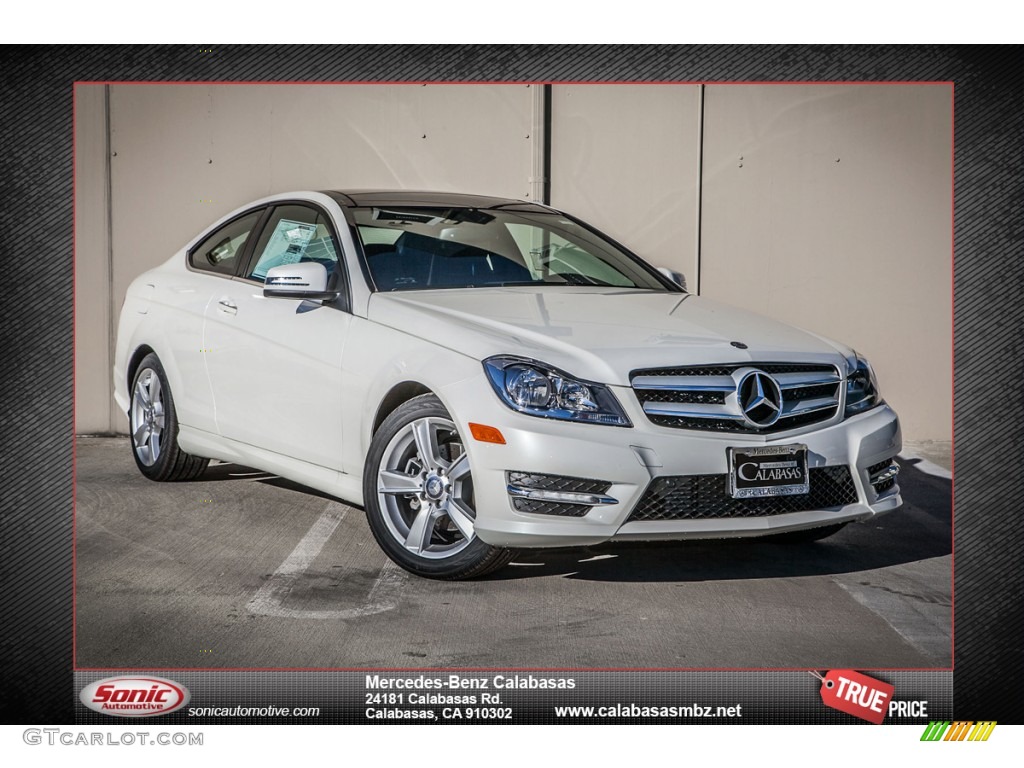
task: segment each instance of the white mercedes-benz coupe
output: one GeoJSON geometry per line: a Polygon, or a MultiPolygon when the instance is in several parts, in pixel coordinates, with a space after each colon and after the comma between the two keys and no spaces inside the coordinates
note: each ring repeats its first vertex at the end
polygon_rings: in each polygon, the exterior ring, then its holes
{"type": "Polygon", "coordinates": [[[851,349],[800,330],[687,293],[681,285],[583,222],[558,210],[524,201],[445,193],[331,191],[276,194],[223,217],[163,264],[133,280],[121,311],[113,376],[117,403],[128,413],[134,459],[145,477],[163,481],[198,479],[210,459],[236,462],[282,476],[365,508],[371,532],[388,556],[415,575],[452,579],[480,576],[509,562],[515,548],[586,545],[607,541],[774,535],[784,540],[813,540],[901,505],[895,456],[902,446],[898,417],[882,400],[871,366],[851,349]]]}

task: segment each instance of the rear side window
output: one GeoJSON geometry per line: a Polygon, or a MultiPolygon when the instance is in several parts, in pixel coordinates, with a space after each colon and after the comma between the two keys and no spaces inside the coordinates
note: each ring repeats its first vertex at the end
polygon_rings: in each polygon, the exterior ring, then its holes
{"type": "Polygon", "coordinates": [[[248,237],[256,226],[263,212],[258,210],[237,218],[215,231],[191,251],[189,256],[190,264],[195,269],[233,276],[248,237]]]}

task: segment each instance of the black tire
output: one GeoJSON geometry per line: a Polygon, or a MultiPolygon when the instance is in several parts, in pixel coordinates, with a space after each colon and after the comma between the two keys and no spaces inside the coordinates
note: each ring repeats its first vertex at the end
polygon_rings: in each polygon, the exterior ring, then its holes
{"type": "Polygon", "coordinates": [[[129,438],[136,464],[143,475],[154,481],[185,481],[197,479],[208,465],[209,459],[190,455],[178,447],[178,424],[173,400],[165,372],[157,356],[151,352],[141,361],[131,382],[129,415],[129,438]]]}
{"type": "Polygon", "coordinates": [[[848,523],[839,523],[834,525],[798,530],[769,536],[768,539],[774,543],[793,544],[808,543],[820,540],[831,536],[843,529],[848,523]]]}
{"type": "Polygon", "coordinates": [[[513,557],[513,550],[486,545],[470,531],[470,523],[475,520],[471,474],[461,439],[447,410],[434,395],[422,395],[407,401],[387,417],[373,437],[365,465],[363,483],[365,509],[370,528],[381,549],[399,566],[416,575],[432,579],[461,580],[482,576],[505,566],[513,557]],[[421,435],[429,435],[425,442],[433,449],[421,450],[421,435]]]}

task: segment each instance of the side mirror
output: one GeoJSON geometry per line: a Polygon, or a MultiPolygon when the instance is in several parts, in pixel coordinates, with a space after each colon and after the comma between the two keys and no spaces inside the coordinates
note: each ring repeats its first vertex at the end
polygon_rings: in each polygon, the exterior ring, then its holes
{"type": "Polygon", "coordinates": [[[687,291],[686,279],[683,273],[664,267],[657,267],[658,271],[664,276],[681,287],[685,291],[687,291]]]}
{"type": "Polygon", "coordinates": [[[268,270],[264,285],[263,296],[269,298],[281,298],[311,300],[333,300],[339,295],[338,291],[327,290],[328,277],[326,268],[318,262],[304,262],[274,267],[268,270]]]}

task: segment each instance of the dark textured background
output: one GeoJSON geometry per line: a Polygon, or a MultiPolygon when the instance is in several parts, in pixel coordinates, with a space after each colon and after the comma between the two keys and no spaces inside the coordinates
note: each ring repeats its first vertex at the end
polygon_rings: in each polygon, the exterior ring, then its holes
{"type": "Polygon", "coordinates": [[[938,80],[955,82],[955,508],[955,718],[1021,722],[1024,570],[1024,490],[1017,451],[1024,414],[1021,194],[1022,80],[1018,49],[1002,47],[782,46],[420,46],[212,46],[213,53],[201,53],[198,46],[8,47],[0,50],[0,179],[3,183],[0,239],[6,284],[0,300],[0,394],[0,692],[0,722],[73,722],[76,693],[72,672],[72,499],[73,370],[72,303],[72,87],[75,80],[544,81],[829,81],[938,80]]]}

